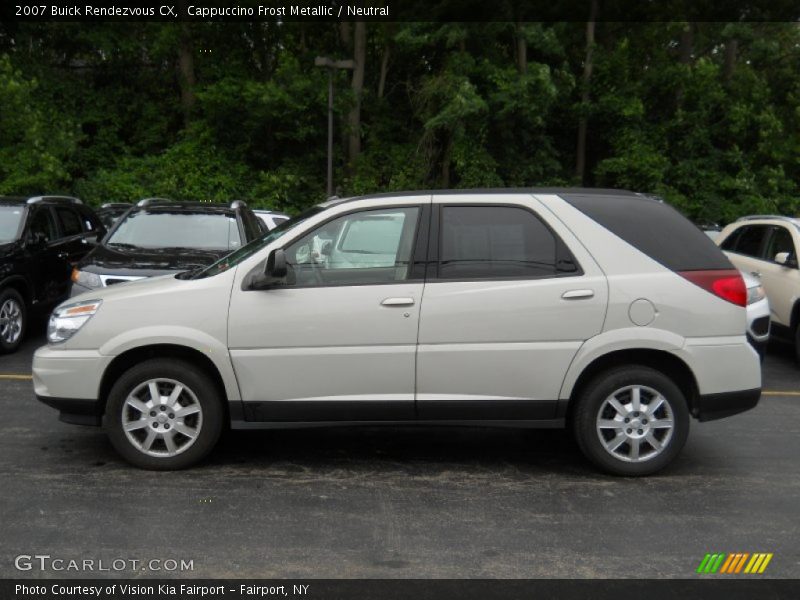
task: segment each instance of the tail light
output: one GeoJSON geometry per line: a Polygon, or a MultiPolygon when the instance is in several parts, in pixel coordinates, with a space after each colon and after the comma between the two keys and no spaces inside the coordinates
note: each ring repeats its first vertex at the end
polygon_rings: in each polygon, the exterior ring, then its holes
{"type": "Polygon", "coordinates": [[[743,278],[737,269],[727,269],[723,270],[680,271],[678,274],[703,289],[733,304],[744,307],[747,305],[747,290],[743,278]]]}

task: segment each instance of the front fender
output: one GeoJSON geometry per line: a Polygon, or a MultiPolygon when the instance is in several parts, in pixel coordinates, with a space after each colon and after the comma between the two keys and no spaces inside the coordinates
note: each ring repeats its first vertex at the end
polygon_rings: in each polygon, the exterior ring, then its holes
{"type": "Polygon", "coordinates": [[[227,346],[219,340],[199,330],[181,326],[165,326],[161,325],[127,330],[113,337],[104,343],[99,349],[100,354],[107,356],[117,356],[133,349],[157,345],[171,345],[187,347],[203,354],[210,359],[217,369],[223,382],[228,400],[242,400],[236,379],[227,346]]]}

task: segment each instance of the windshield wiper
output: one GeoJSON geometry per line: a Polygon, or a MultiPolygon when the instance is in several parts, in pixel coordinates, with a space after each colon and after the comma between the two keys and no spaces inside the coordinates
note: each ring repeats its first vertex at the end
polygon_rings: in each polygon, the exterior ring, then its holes
{"type": "Polygon", "coordinates": [[[112,242],[108,242],[106,245],[110,247],[125,249],[140,250],[144,248],[132,244],[126,243],[112,242]]]}

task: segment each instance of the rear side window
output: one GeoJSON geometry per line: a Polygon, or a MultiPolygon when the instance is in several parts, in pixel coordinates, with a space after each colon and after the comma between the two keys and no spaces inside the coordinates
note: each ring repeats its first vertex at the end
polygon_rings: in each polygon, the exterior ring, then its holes
{"type": "Polygon", "coordinates": [[[674,271],[717,270],[734,268],[730,262],[709,237],[668,204],[636,195],[624,196],[569,194],[561,194],[564,200],[610,231],[654,260],[674,271]]]}
{"type": "Polygon", "coordinates": [[[65,237],[81,234],[84,231],[79,217],[73,209],[66,207],[57,207],[56,210],[59,220],[61,224],[62,234],[65,237]]]}
{"type": "Polygon", "coordinates": [[[442,206],[439,272],[439,279],[499,279],[513,277],[532,278],[556,275],[560,242],[543,222],[529,211],[521,208],[498,206],[442,206]]]}

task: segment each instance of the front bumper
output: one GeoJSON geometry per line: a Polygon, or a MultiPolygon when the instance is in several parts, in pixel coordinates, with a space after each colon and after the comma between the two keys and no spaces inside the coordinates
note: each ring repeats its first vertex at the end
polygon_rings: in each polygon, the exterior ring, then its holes
{"type": "Polygon", "coordinates": [[[113,357],[101,355],[98,351],[56,349],[50,346],[42,346],[34,354],[32,370],[34,389],[37,399],[61,412],[61,420],[69,423],[88,424],[98,424],[104,408],[98,397],[102,375],[113,357]]]}
{"type": "Polygon", "coordinates": [[[708,421],[727,417],[753,408],[757,405],[761,395],[761,388],[726,392],[700,395],[694,403],[692,413],[699,421],[708,421]]]}
{"type": "Polygon", "coordinates": [[[59,419],[65,423],[98,426],[101,424],[103,411],[103,407],[100,401],[96,399],[85,399],[59,398],[35,394],[38,400],[51,407],[59,410],[59,419]]]}

